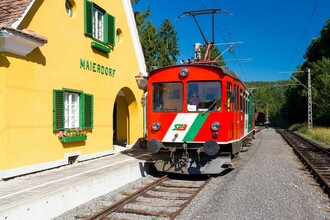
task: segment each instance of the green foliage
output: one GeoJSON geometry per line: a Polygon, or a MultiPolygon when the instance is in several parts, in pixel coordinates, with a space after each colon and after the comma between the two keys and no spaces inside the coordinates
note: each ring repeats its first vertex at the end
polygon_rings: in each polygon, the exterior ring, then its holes
{"type": "Polygon", "coordinates": [[[312,92],[313,96],[313,110],[314,122],[319,125],[326,126],[330,126],[330,92],[330,59],[324,58],[311,64],[312,73],[313,75],[313,88],[312,92]]]}
{"type": "Polygon", "coordinates": [[[330,18],[325,24],[322,29],[320,33],[320,37],[314,38],[313,37],[312,42],[308,48],[304,56],[306,60],[304,64],[305,68],[306,67],[308,63],[315,62],[319,60],[323,57],[328,58],[330,58],[330,44],[329,46],[330,38],[330,18]]]}
{"type": "Polygon", "coordinates": [[[317,141],[322,143],[320,144],[329,145],[330,145],[330,129],[325,127],[315,127],[311,129],[309,129],[307,123],[302,123],[304,124],[294,124],[291,126],[290,126],[289,130],[293,131],[297,131],[300,133],[301,133],[314,141],[317,141]]]}
{"type": "Polygon", "coordinates": [[[158,64],[156,60],[158,51],[157,48],[157,38],[156,28],[152,23],[151,21],[148,21],[145,26],[141,33],[140,39],[146,63],[147,69],[149,71],[151,70],[153,66],[158,66],[158,64]]]}
{"type": "MultiPolygon", "coordinates": [[[[217,58],[216,62],[218,66],[224,66],[226,65],[222,58],[220,50],[219,51],[218,47],[213,46],[211,49],[211,53],[210,60],[215,60],[217,58]]],[[[205,46],[201,47],[201,53],[202,57],[200,58],[204,59],[204,57],[207,47],[207,45],[203,45],[205,46]]]]}
{"type": "Polygon", "coordinates": [[[289,81],[282,81],[268,82],[257,81],[253,82],[246,82],[247,87],[252,91],[252,96],[253,94],[255,106],[258,112],[264,112],[267,120],[274,121],[282,123],[287,120],[287,113],[286,98],[285,94],[287,90],[290,83],[289,81]]]}
{"type": "Polygon", "coordinates": [[[141,36],[141,34],[145,28],[145,26],[147,22],[149,19],[150,13],[151,15],[151,11],[150,6],[146,12],[144,12],[140,11],[140,10],[136,12],[134,12],[134,16],[135,18],[136,24],[138,31],[140,38],[141,36]]]}
{"type": "Polygon", "coordinates": [[[307,123],[303,123],[301,124],[294,124],[289,127],[288,130],[293,131],[298,131],[302,133],[305,133],[307,131],[308,127],[307,123]]]}
{"type": "MultiPolygon", "coordinates": [[[[290,124],[295,123],[301,123],[308,120],[308,106],[307,93],[307,89],[304,87],[298,84],[298,82],[293,79],[291,79],[291,84],[296,86],[290,86],[287,90],[286,95],[287,99],[288,115],[288,119],[290,124]]],[[[295,78],[299,80],[302,84],[307,85],[307,74],[303,72],[301,73],[293,74],[295,78]]]]}
{"type": "MultiPolygon", "coordinates": [[[[330,43],[330,18],[325,24],[320,32],[320,36],[312,39],[313,40],[303,56],[306,59],[304,63],[296,68],[300,71],[305,70],[309,68],[311,72],[312,96],[313,108],[313,120],[314,124],[322,126],[330,126],[330,114],[328,113],[330,108],[330,43]]],[[[305,87],[299,86],[290,88],[287,92],[288,106],[289,111],[288,115],[292,123],[295,123],[307,121],[308,115],[308,91],[305,87]]],[[[292,75],[307,87],[308,83],[308,76],[307,72],[298,72],[292,75]]],[[[295,82],[292,78],[293,83],[295,82]]]]}
{"type": "Polygon", "coordinates": [[[158,31],[158,44],[157,44],[160,51],[158,54],[158,65],[161,67],[172,65],[176,64],[177,60],[177,56],[179,55],[178,40],[177,33],[174,28],[173,24],[171,23],[169,19],[166,18],[161,25],[158,31]]]}
{"type": "Polygon", "coordinates": [[[174,28],[173,24],[171,23],[169,19],[164,19],[158,30],[152,23],[152,21],[148,18],[151,13],[151,9],[149,7],[146,12],[139,11],[135,12],[135,18],[140,40],[142,47],[147,67],[147,71],[151,71],[155,66],[162,67],[176,64],[179,53],[178,40],[177,33],[174,28]]]}

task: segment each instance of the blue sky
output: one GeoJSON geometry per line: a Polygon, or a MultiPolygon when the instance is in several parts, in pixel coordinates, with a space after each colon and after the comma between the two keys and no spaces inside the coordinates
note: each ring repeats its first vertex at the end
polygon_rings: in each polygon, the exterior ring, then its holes
{"type": "MultiPolygon", "coordinates": [[[[289,74],[280,72],[294,71],[298,64],[302,64],[304,60],[302,56],[310,44],[313,37],[318,37],[323,26],[330,17],[330,0],[141,0],[138,4],[133,6],[134,10],[146,11],[149,5],[151,8],[151,14],[150,18],[155,26],[159,27],[162,21],[166,18],[170,19],[178,32],[180,52],[179,60],[191,58],[194,54],[193,48],[193,44],[197,42],[204,43],[203,39],[191,16],[175,20],[181,13],[186,11],[216,8],[221,8],[230,12],[233,16],[226,14],[217,14],[215,17],[215,43],[234,42],[242,42],[244,43],[234,45],[235,54],[227,53],[224,54],[224,60],[228,60],[227,66],[238,73],[243,81],[267,81],[286,80],[290,78],[289,74]],[[241,59],[249,59],[253,60],[237,62],[230,60],[241,59]]],[[[197,17],[208,40],[212,40],[211,29],[211,15],[204,15],[197,17]]],[[[218,46],[221,51],[225,50],[227,46],[218,46]]]]}

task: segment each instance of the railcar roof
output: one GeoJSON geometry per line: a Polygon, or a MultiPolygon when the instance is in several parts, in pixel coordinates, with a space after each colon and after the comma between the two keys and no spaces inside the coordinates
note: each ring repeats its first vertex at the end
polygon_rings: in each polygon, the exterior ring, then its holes
{"type": "Polygon", "coordinates": [[[183,64],[181,65],[177,65],[169,66],[161,68],[156,69],[150,72],[149,74],[152,74],[154,72],[158,72],[158,71],[170,68],[177,67],[184,67],[195,66],[199,67],[216,68],[214,69],[218,68],[222,70],[224,74],[228,75],[242,82],[242,81],[236,72],[230,70],[224,66],[217,66],[201,64],[183,64]]]}
{"type": "Polygon", "coordinates": [[[250,94],[252,95],[248,88],[243,81],[242,81],[237,73],[233,71],[228,69],[227,67],[223,66],[206,65],[204,64],[182,64],[180,65],[176,65],[164,67],[153,70],[149,72],[149,75],[162,70],[170,68],[179,67],[195,66],[198,67],[216,68],[218,68],[222,70],[224,74],[225,74],[232,77],[237,80],[241,82],[250,94]]]}

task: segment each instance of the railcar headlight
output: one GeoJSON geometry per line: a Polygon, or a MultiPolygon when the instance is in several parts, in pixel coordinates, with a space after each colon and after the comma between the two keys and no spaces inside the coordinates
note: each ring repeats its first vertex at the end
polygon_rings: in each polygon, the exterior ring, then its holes
{"type": "Polygon", "coordinates": [[[182,68],[180,71],[180,75],[181,77],[185,77],[189,74],[189,70],[186,68],[182,68]]]}
{"type": "Polygon", "coordinates": [[[213,122],[211,126],[211,129],[214,131],[218,131],[220,128],[221,127],[219,122],[213,122]]]}
{"type": "Polygon", "coordinates": [[[159,122],[154,122],[152,125],[152,129],[156,131],[158,131],[160,129],[161,125],[159,122]]]}

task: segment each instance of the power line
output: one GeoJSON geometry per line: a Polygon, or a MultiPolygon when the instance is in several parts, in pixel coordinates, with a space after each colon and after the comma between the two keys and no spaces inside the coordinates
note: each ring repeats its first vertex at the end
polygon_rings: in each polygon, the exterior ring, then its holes
{"type": "Polygon", "coordinates": [[[305,29],[302,35],[294,52],[288,64],[285,69],[286,70],[288,70],[289,67],[293,61],[294,57],[295,57],[298,50],[306,33],[308,29],[315,12],[319,1],[320,0],[316,0],[316,2],[311,15],[309,19],[305,29]]]}
{"type": "MultiPolygon", "coordinates": [[[[241,59],[238,58],[235,53],[232,53],[242,72],[242,74],[246,75],[242,65],[240,61],[241,59]]],[[[217,30],[220,34],[225,43],[228,44],[228,42],[225,38],[220,30],[220,29],[217,25],[216,23],[215,26],[217,30]]],[[[203,9],[207,9],[205,5],[202,1],[203,0],[200,0],[201,5],[205,8],[203,9]]]]}

